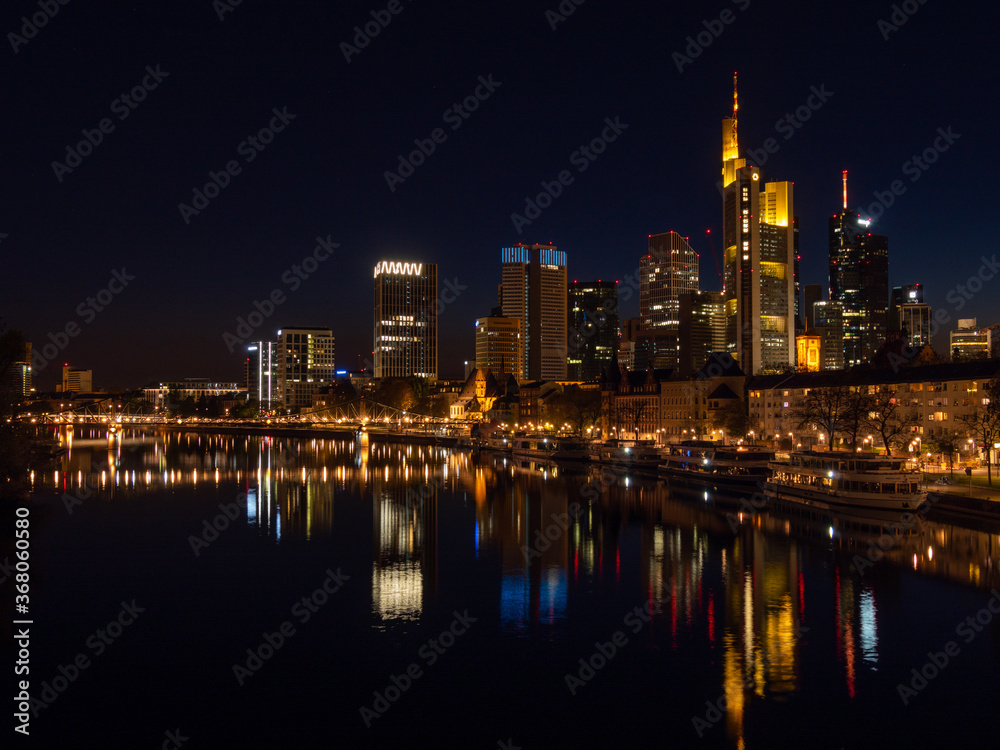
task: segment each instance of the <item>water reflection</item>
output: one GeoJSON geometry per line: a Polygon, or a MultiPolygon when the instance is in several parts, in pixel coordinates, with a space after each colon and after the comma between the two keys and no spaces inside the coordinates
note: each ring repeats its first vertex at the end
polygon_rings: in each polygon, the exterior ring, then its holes
{"type": "MultiPolygon", "coordinates": [[[[837,656],[837,692],[854,699],[883,659],[887,608],[899,576],[918,574],[988,591],[1000,584],[1000,525],[924,521],[904,530],[890,528],[899,519],[827,514],[795,507],[779,507],[760,515],[739,515],[736,504],[704,492],[673,492],[665,481],[626,475],[614,476],[584,467],[538,466],[499,455],[454,453],[439,446],[394,445],[333,438],[296,439],[168,432],[148,435],[126,431],[109,440],[103,433],[79,429],[61,434],[66,451],[59,469],[32,477],[36,491],[56,489],[64,498],[124,502],[143,493],[208,485],[238,496],[246,508],[246,523],[269,545],[326,538],[358,508],[371,513],[371,614],[380,628],[416,622],[435,614],[440,580],[465,583],[474,576],[490,597],[502,633],[559,641],[585,603],[617,597],[646,603],[652,624],[643,636],[667,654],[702,648],[725,703],[725,728],[737,748],[745,742],[746,716],[758,701],[783,701],[802,690],[803,650],[808,643],[837,656]],[[879,539],[881,554],[865,577],[857,566],[879,539]],[[442,546],[449,545],[449,560],[464,560],[465,569],[439,567],[442,546]]],[[[366,527],[360,537],[366,547],[369,533],[366,527]]]]}

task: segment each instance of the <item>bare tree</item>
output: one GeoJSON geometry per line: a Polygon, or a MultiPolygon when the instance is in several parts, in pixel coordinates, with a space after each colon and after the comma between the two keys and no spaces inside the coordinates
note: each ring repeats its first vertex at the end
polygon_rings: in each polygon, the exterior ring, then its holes
{"type": "Polygon", "coordinates": [[[888,456],[892,456],[892,447],[903,442],[918,423],[916,413],[904,413],[902,399],[898,398],[893,390],[888,386],[880,386],[872,398],[869,409],[867,423],[873,429],[879,433],[888,456]]]}
{"type": "Polygon", "coordinates": [[[809,427],[820,428],[828,437],[830,449],[833,449],[834,435],[842,430],[842,425],[848,411],[851,393],[846,386],[827,387],[811,389],[801,404],[792,410],[792,415],[798,429],[809,427]]]}
{"type": "Polygon", "coordinates": [[[959,432],[949,429],[944,429],[941,433],[934,437],[929,441],[936,452],[941,453],[946,459],[949,465],[949,470],[953,477],[954,455],[958,453],[963,442],[963,437],[959,432]]]}
{"type": "Polygon", "coordinates": [[[854,451],[858,446],[858,436],[867,423],[869,413],[872,407],[873,401],[872,397],[862,388],[850,388],[840,422],[841,431],[849,448],[854,451]]]}
{"type": "Polygon", "coordinates": [[[619,434],[623,425],[632,429],[636,439],[639,437],[639,427],[649,405],[645,399],[640,399],[630,398],[627,400],[621,400],[617,401],[615,406],[616,420],[619,426],[619,434]]]}
{"type": "Polygon", "coordinates": [[[967,426],[977,442],[982,441],[986,458],[988,484],[992,487],[991,454],[994,443],[1000,441],[1000,373],[986,385],[984,390],[986,394],[985,404],[978,404],[972,413],[959,419],[967,426]]]}

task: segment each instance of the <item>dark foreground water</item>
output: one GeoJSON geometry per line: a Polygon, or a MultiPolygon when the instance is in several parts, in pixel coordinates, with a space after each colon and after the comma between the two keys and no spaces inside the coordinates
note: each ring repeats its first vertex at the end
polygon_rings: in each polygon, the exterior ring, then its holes
{"type": "MultiPolygon", "coordinates": [[[[32,501],[31,690],[38,703],[28,746],[134,748],[663,748],[889,748],[996,747],[1000,742],[1000,616],[1000,595],[1000,536],[995,524],[959,525],[932,516],[893,538],[883,536],[884,556],[875,553],[862,520],[810,518],[792,511],[740,516],[719,497],[673,492],[661,481],[581,469],[528,467],[488,454],[479,459],[431,447],[178,434],[112,442],[77,429],[62,472],[36,476],[32,501]]],[[[13,612],[10,581],[3,583],[4,612],[13,612]]]]}

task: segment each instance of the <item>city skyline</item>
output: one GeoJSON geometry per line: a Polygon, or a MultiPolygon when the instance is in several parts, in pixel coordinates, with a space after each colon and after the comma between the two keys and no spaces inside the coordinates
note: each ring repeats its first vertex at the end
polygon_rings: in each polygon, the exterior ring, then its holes
{"type": "MultiPolygon", "coordinates": [[[[982,68],[972,40],[949,49],[948,57],[931,60],[919,52],[938,40],[986,33],[929,4],[893,30],[884,25],[893,9],[855,3],[834,19],[791,3],[770,8],[734,5],[735,20],[704,47],[708,9],[605,8],[589,3],[561,21],[528,4],[447,13],[405,6],[383,33],[348,61],[337,53],[372,9],[348,3],[332,13],[245,4],[220,19],[213,11],[119,7],[119,13],[69,5],[34,38],[10,51],[14,64],[3,73],[19,116],[7,119],[7,142],[20,146],[6,161],[0,215],[0,243],[9,271],[0,282],[2,325],[22,330],[38,347],[74,323],[79,329],[38,380],[55,385],[62,362],[94,371],[97,383],[122,386],[197,375],[239,379],[245,346],[226,347],[225,333],[247,341],[270,339],[280,326],[305,321],[331,327],[338,341],[336,366],[352,368],[372,346],[348,315],[370,309],[370,288],[360,282],[380,258],[412,257],[438,263],[441,277],[462,290],[440,315],[441,375],[458,375],[475,348],[471,322],[487,313],[479,300],[496,282],[493,264],[479,261],[514,242],[553,243],[568,252],[570,279],[626,279],[651,232],[677,231],[700,254],[702,290],[717,290],[720,223],[716,172],[719,118],[727,115],[731,72],[740,70],[740,144],[766,181],[794,181],[802,258],[800,283],[826,285],[826,226],[842,169],[851,171],[850,206],[878,216],[871,229],[892,239],[889,285],[924,283],[928,305],[957,319],[976,316],[984,326],[1000,319],[996,303],[966,286],[994,252],[987,219],[974,207],[987,188],[978,158],[987,146],[992,70],[982,68]],[[510,35],[555,46],[550,69],[542,76],[507,44],[510,35]],[[323,59],[282,54],[292,33],[326,38],[323,59]],[[428,59],[422,49],[470,33],[454,52],[461,64],[428,59]],[[135,39],[109,53],[83,41],[107,22],[111,39],[135,39]],[[528,137],[511,140],[507,111],[545,111],[521,124],[528,137]],[[686,117],[663,120],[662,100],[685,100],[686,117]],[[668,54],[612,54],[626,40],[633,51],[666,46],[668,54]],[[231,67],[254,71],[253,82],[222,74],[231,67]],[[239,336],[239,322],[256,313],[262,323],[239,336]],[[942,235],[955,262],[940,266],[942,235]],[[849,58],[838,53],[846,35],[856,40],[849,58]],[[98,144],[76,149],[87,131],[98,144]],[[117,357],[124,341],[138,350],[117,357]],[[877,96],[879,106],[856,107],[877,96]]],[[[622,299],[622,320],[637,315],[637,298],[622,299]]],[[[19,34],[21,9],[10,9],[7,29],[19,34]]],[[[944,354],[948,334],[939,332],[932,343],[944,354]]]]}

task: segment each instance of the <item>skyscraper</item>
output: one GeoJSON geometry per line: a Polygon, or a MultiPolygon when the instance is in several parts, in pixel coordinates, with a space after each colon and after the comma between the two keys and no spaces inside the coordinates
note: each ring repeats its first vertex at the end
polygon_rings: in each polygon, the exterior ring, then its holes
{"type": "Polygon", "coordinates": [[[804,299],[805,329],[808,330],[814,327],[813,306],[815,302],[823,300],[824,295],[822,286],[818,284],[811,284],[804,287],[804,299]]]}
{"type": "Polygon", "coordinates": [[[822,345],[823,359],[821,370],[844,370],[844,348],[843,344],[844,330],[843,306],[841,302],[820,300],[813,303],[812,318],[815,326],[809,331],[818,333],[822,338],[822,345]]]}
{"type": "Polygon", "coordinates": [[[698,256],[685,239],[674,231],[649,236],[647,252],[640,260],[639,269],[640,288],[639,292],[640,326],[642,334],[654,334],[657,341],[657,350],[667,352],[666,359],[659,357],[655,367],[660,368],[677,366],[678,336],[680,307],[679,298],[682,293],[698,290],[699,282],[698,256]]]}
{"type": "Polygon", "coordinates": [[[490,316],[475,320],[476,342],[476,365],[478,369],[489,370],[499,379],[502,374],[512,374],[517,377],[523,358],[523,342],[520,319],[494,316],[490,316]]]}
{"type": "Polygon", "coordinates": [[[701,369],[712,353],[723,354],[726,350],[726,321],[724,296],[722,292],[707,291],[683,292],[679,297],[679,369],[681,376],[687,376],[701,369]]]}
{"type": "Polygon", "coordinates": [[[609,365],[618,346],[618,281],[585,282],[574,281],[568,284],[568,294],[567,375],[570,380],[585,381],[597,381],[603,369],[609,365]]]}
{"type": "Polygon", "coordinates": [[[843,209],[829,219],[830,300],[843,303],[845,332],[844,336],[845,368],[868,362],[885,341],[887,332],[889,292],[888,285],[888,240],[886,236],[873,234],[867,231],[870,222],[863,220],[854,212],[847,209],[847,170],[843,174],[843,209]]]}
{"type": "Polygon", "coordinates": [[[286,409],[296,410],[312,406],[312,398],[322,385],[330,383],[334,377],[334,338],[330,328],[284,328],[278,331],[277,356],[278,392],[286,409]]]}
{"type": "Polygon", "coordinates": [[[794,223],[793,186],[791,182],[767,183],[761,191],[760,171],[738,156],[737,119],[738,104],[734,80],[734,116],[723,120],[723,214],[724,288],[727,322],[727,347],[747,374],[782,372],[795,364],[795,273],[796,229],[794,223]]]}
{"type": "Polygon", "coordinates": [[[901,322],[900,309],[903,304],[924,303],[923,285],[919,283],[914,284],[893,287],[890,296],[889,315],[887,323],[887,327],[889,331],[899,331],[901,322]]]}
{"type": "Polygon", "coordinates": [[[247,347],[247,358],[246,362],[248,398],[256,400],[261,410],[268,411],[274,408],[283,398],[278,386],[278,346],[277,342],[259,341],[250,343],[247,347]]]}
{"type": "Polygon", "coordinates": [[[435,379],[438,375],[438,284],[437,264],[426,263],[381,261],[375,265],[374,274],[375,301],[374,314],[374,326],[375,378],[414,377],[435,379]]]}
{"type": "Polygon", "coordinates": [[[517,374],[519,379],[542,380],[565,380],[567,375],[567,294],[566,253],[551,245],[518,245],[502,248],[502,280],[500,294],[503,316],[521,319],[524,355],[522,366],[517,374]]]}

